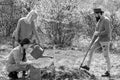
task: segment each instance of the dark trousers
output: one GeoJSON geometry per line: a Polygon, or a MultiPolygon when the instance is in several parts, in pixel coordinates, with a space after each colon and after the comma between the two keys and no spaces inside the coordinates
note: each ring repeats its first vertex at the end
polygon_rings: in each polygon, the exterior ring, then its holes
{"type": "Polygon", "coordinates": [[[14,79],[18,79],[18,75],[17,77],[18,72],[14,71],[12,73],[11,71],[8,75],[8,77],[14,79]]]}
{"type": "MultiPolygon", "coordinates": [[[[22,61],[25,62],[26,62],[26,52],[24,48],[23,52],[23,56],[22,61]]],[[[23,71],[23,76],[25,76],[26,72],[27,71],[23,71]]],[[[19,43],[23,40],[18,40],[18,44],[19,43]]]]}
{"type": "MultiPolygon", "coordinates": [[[[26,53],[24,48],[23,53],[23,57],[22,61],[25,62],[26,62],[26,53]]],[[[27,75],[26,74],[26,71],[23,71],[23,76],[27,75]]]]}

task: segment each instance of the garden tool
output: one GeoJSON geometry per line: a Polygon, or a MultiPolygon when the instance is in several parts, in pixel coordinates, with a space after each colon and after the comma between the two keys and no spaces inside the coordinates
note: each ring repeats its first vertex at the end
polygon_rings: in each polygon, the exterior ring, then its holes
{"type": "Polygon", "coordinates": [[[82,62],[79,68],[79,70],[82,66],[87,56],[89,51],[94,43],[99,39],[98,35],[94,35],[91,43],[90,44],[88,49],[85,55],[85,57],[84,57],[82,62]]]}

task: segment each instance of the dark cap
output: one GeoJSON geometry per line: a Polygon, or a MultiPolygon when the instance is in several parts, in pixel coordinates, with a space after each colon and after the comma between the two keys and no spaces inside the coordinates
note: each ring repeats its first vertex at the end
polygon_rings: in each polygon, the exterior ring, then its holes
{"type": "Polygon", "coordinates": [[[105,12],[100,9],[102,8],[97,8],[93,9],[94,11],[94,13],[103,13],[105,12]]]}

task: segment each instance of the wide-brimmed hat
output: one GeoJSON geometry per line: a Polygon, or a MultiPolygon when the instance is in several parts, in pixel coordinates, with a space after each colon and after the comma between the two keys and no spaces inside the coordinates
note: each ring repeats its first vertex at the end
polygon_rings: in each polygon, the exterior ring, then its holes
{"type": "Polygon", "coordinates": [[[104,13],[104,11],[100,8],[97,8],[93,9],[94,13],[104,13]]]}

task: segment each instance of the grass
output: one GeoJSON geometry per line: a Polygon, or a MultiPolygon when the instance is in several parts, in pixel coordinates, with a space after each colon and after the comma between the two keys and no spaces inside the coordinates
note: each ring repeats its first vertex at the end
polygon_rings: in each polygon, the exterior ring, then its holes
{"type": "MultiPolygon", "coordinates": [[[[56,67],[63,65],[64,66],[71,68],[78,68],[85,54],[85,52],[78,51],[72,50],[45,50],[44,56],[45,55],[54,56],[54,59],[53,60],[51,59],[46,59],[48,58],[42,59],[44,58],[36,60],[35,60],[31,57],[29,56],[28,58],[33,61],[37,62],[39,67],[43,67],[48,65],[53,61],[54,61],[56,67]]],[[[105,60],[102,54],[98,53],[94,53],[93,60],[91,66],[90,73],[94,74],[95,75],[100,79],[98,80],[109,80],[104,78],[99,77],[105,72],[106,68],[105,60]]],[[[111,64],[112,65],[111,72],[112,76],[114,76],[115,80],[120,80],[120,57],[119,59],[120,55],[118,54],[110,54],[111,64]]],[[[4,51],[0,51],[0,71],[1,73],[5,64],[5,61],[6,57],[9,53],[12,48],[10,47],[12,46],[6,46],[6,48],[4,44],[5,51],[4,49],[4,51]]],[[[86,60],[85,63],[86,65],[86,60]]],[[[2,74],[1,75],[2,77],[2,74]]]]}
{"type": "MultiPolygon", "coordinates": [[[[44,55],[54,56],[54,59],[42,58],[37,60],[33,59],[30,55],[28,55],[28,59],[33,61],[36,62],[36,67],[43,67],[48,66],[52,62],[54,61],[56,67],[58,67],[62,65],[63,66],[65,66],[71,68],[79,68],[80,65],[82,60],[83,60],[84,56],[86,52],[86,47],[88,46],[89,42],[90,41],[83,40],[83,38],[79,40],[74,43],[75,44],[77,44],[78,49],[74,50],[68,50],[70,49],[66,50],[50,49],[45,50],[44,55]],[[82,51],[77,51],[80,50],[82,51]],[[85,50],[82,50],[83,49],[85,50]]],[[[100,76],[106,71],[106,67],[105,60],[102,53],[99,53],[95,52],[93,58],[91,65],[90,73],[95,75],[96,77],[97,75],[98,80],[109,80],[106,78],[101,78],[100,76]]],[[[0,44],[0,78],[4,78],[2,79],[0,79],[1,80],[5,79],[6,80],[5,78],[6,72],[5,74],[3,70],[6,62],[6,58],[9,54],[9,52],[10,52],[12,48],[11,43],[10,41],[6,43],[7,40],[5,40],[6,41],[2,41],[4,42],[0,44]]],[[[120,56],[117,52],[117,54],[113,54],[113,52],[111,52],[110,56],[111,64],[112,68],[111,66],[111,73],[114,78],[114,80],[120,80],[120,56]]],[[[114,44],[117,49],[119,45],[117,45],[118,43],[118,42],[114,44]]],[[[84,64],[86,64],[87,58],[85,62],[84,64]]],[[[5,39],[1,39],[3,40],[5,39]]]]}

